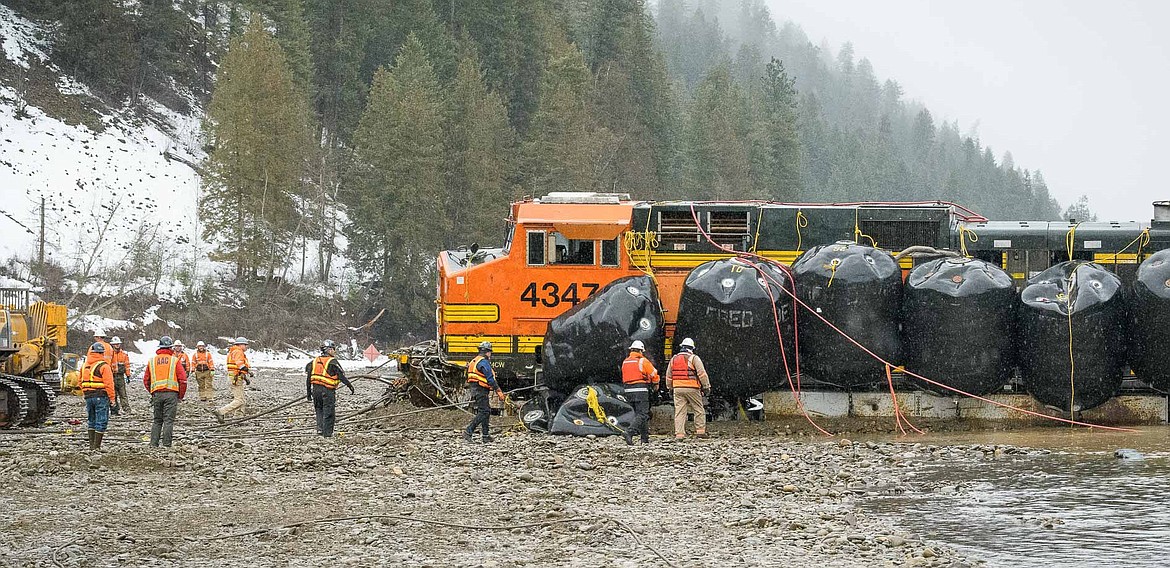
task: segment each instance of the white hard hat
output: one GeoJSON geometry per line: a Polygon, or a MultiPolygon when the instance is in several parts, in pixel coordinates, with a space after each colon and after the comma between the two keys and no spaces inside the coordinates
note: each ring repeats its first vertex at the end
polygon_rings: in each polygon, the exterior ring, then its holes
{"type": "Polygon", "coordinates": [[[249,342],[245,337],[241,336],[239,336],[234,340],[233,344],[249,344],[249,342]]]}
{"type": "Polygon", "coordinates": [[[629,349],[634,350],[640,350],[644,351],[645,347],[644,343],[640,340],[635,340],[630,345],[629,349]]]}
{"type": "Polygon", "coordinates": [[[196,345],[198,347],[204,347],[206,346],[205,342],[201,341],[198,341],[196,345]]]}
{"type": "Polygon", "coordinates": [[[122,344],[122,340],[117,336],[115,336],[110,339],[109,343],[112,345],[118,345],[122,344]]]}
{"type": "Polygon", "coordinates": [[[94,333],[93,334],[94,337],[106,337],[106,334],[104,330],[99,328],[100,329],[95,329],[94,333]]]}
{"type": "Polygon", "coordinates": [[[487,341],[482,341],[478,346],[479,351],[485,351],[489,352],[494,351],[491,342],[487,341]]]}
{"type": "Polygon", "coordinates": [[[174,343],[174,345],[180,347],[184,346],[184,343],[180,340],[175,340],[174,343]]]}
{"type": "Polygon", "coordinates": [[[694,340],[688,337],[684,338],[680,344],[680,347],[688,347],[693,349],[695,346],[694,340]]]}

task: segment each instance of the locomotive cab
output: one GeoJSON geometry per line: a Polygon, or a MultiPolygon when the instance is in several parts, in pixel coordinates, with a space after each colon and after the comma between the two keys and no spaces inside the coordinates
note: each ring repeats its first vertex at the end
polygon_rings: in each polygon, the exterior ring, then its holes
{"type": "Polygon", "coordinates": [[[635,273],[623,251],[622,235],[629,229],[633,203],[627,194],[575,193],[565,192],[513,203],[503,248],[447,250],[439,254],[437,315],[438,347],[449,363],[463,365],[476,354],[479,342],[490,341],[493,346],[493,364],[503,380],[523,374],[532,367],[550,320],[583,301],[612,280],[635,273]]]}

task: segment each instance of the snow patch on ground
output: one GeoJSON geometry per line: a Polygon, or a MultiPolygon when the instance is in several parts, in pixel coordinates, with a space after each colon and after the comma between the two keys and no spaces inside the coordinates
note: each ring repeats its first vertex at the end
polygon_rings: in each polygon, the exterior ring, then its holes
{"type": "MultiPolygon", "coordinates": [[[[303,368],[313,359],[300,353],[264,350],[248,350],[247,356],[251,366],[258,368],[287,369],[303,376],[303,368]]],[[[362,371],[385,364],[378,372],[388,372],[397,370],[397,363],[389,360],[386,356],[381,356],[372,363],[364,359],[358,360],[339,360],[346,371],[362,371]]],[[[127,351],[133,366],[145,366],[150,357],[154,355],[160,343],[156,340],[135,340],[133,345],[137,352],[127,351]]],[[[217,369],[217,374],[223,374],[226,365],[228,345],[217,346],[209,343],[208,348],[212,353],[217,369]]],[[[194,351],[194,347],[185,350],[190,356],[194,351]]]]}
{"type": "Polygon", "coordinates": [[[136,328],[135,324],[127,320],[122,320],[107,318],[98,315],[88,314],[79,316],[71,314],[70,319],[70,327],[74,329],[79,329],[84,331],[90,333],[100,330],[104,332],[108,330],[119,329],[128,329],[136,328]]]}
{"type": "Polygon", "coordinates": [[[15,64],[26,69],[29,67],[27,56],[31,55],[41,60],[46,60],[46,46],[39,26],[28,20],[19,16],[9,7],[0,5],[0,46],[3,50],[6,57],[15,64]]]}

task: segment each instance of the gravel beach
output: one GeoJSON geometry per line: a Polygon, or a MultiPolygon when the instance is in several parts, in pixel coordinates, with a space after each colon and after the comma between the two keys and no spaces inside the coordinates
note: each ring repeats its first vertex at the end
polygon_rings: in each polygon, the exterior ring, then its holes
{"type": "MultiPolygon", "coordinates": [[[[0,521],[6,541],[0,552],[0,566],[311,566],[315,565],[512,567],[517,566],[965,566],[979,563],[857,508],[857,503],[872,496],[938,490],[915,479],[915,467],[926,461],[988,459],[1020,449],[986,446],[930,446],[912,443],[863,442],[780,432],[771,424],[750,429],[731,423],[714,423],[710,439],[674,442],[664,407],[656,414],[651,445],[629,447],[618,437],[595,439],[548,436],[518,431],[510,418],[493,417],[493,426],[501,430],[493,444],[465,444],[456,432],[468,416],[451,410],[400,415],[417,409],[397,403],[360,417],[385,416],[381,421],[339,423],[340,437],[326,440],[312,435],[311,404],[303,403],[245,424],[214,428],[208,404],[196,402],[193,390],[181,407],[174,448],[162,450],[147,447],[146,396],[138,382],[131,394],[138,406],[135,416],[114,419],[101,452],[84,450],[84,426],[67,423],[84,412],[79,398],[64,396],[56,415],[61,422],[36,432],[0,433],[0,521]]],[[[264,369],[249,393],[253,412],[304,395],[303,375],[288,370],[264,369]]],[[[384,387],[373,381],[358,381],[358,395],[339,394],[339,416],[377,401],[384,387]]]]}

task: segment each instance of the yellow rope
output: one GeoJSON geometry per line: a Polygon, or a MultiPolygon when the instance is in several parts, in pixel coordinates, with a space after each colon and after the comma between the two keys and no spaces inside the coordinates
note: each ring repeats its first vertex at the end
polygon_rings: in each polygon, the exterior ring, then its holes
{"type": "Polygon", "coordinates": [[[802,252],[802,238],[801,229],[808,227],[808,218],[804,215],[802,211],[798,209],[795,222],[798,240],[796,248],[797,253],[802,252]]]}
{"type": "Polygon", "coordinates": [[[1070,419],[1074,419],[1075,397],[1075,365],[1073,331],[1073,294],[1076,288],[1076,273],[1082,265],[1077,265],[1073,270],[1069,278],[1069,285],[1066,291],[1066,299],[1065,297],[1068,327],[1068,334],[1069,338],[1068,347],[1070,367],[1070,375],[1069,379],[1070,383],[1070,419]]]}
{"type": "Polygon", "coordinates": [[[586,400],[589,412],[592,418],[596,419],[600,423],[620,433],[625,432],[615,422],[611,423],[608,418],[603,408],[601,407],[597,390],[591,386],[587,386],[586,400]]]}
{"type": "Polygon", "coordinates": [[[978,235],[972,230],[964,226],[960,226],[959,229],[961,254],[965,257],[971,258],[967,248],[967,243],[968,239],[971,243],[978,242],[978,235]]]}
{"type": "Polygon", "coordinates": [[[1072,260],[1075,243],[1075,232],[1080,223],[1075,223],[1069,230],[1066,234],[1066,245],[1068,257],[1068,260],[1072,260]]]}
{"type": "Polygon", "coordinates": [[[652,211],[653,205],[648,210],[645,232],[627,231],[623,236],[623,245],[632,266],[650,277],[653,282],[658,285],[655,274],[653,272],[650,256],[651,251],[659,246],[660,240],[656,233],[650,229],[651,225],[652,211]],[[643,250],[646,254],[646,261],[645,266],[640,265],[634,260],[633,252],[637,250],[643,250]]]}
{"type": "Polygon", "coordinates": [[[853,240],[859,244],[861,243],[861,236],[866,238],[870,241],[872,248],[878,248],[877,244],[873,237],[862,232],[859,226],[859,213],[860,207],[855,208],[855,223],[853,240]]]}
{"type": "Polygon", "coordinates": [[[764,209],[762,205],[759,207],[758,220],[751,251],[753,253],[757,252],[758,242],[760,231],[762,224],[764,209]]]}
{"type": "Polygon", "coordinates": [[[586,399],[589,411],[592,417],[602,423],[607,423],[607,418],[606,414],[600,405],[598,394],[595,388],[591,386],[588,386],[586,399]]]}
{"type": "Polygon", "coordinates": [[[1136,263],[1142,263],[1141,254],[1142,248],[1150,242],[1150,237],[1149,228],[1145,228],[1140,234],[1121,249],[1114,253],[1112,261],[1115,271],[1118,260],[1118,256],[1126,251],[1128,248],[1136,243],[1138,244],[1136,259],[1136,263]]]}
{"type": "Polygon", "coordinates": [[[830,288],[833,281],[835,277],[835,273],[841,261],[837,258],[835,258],[830,261],[831,262],[823,267],[831,271],[831,275],[829,280],[826,286],[826,289],[830,288]]]}

